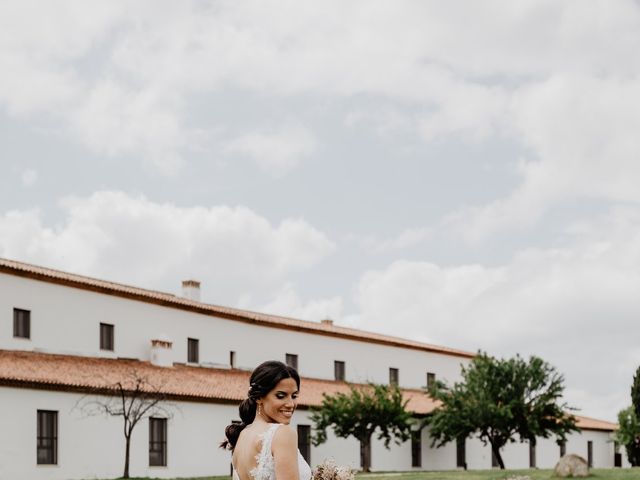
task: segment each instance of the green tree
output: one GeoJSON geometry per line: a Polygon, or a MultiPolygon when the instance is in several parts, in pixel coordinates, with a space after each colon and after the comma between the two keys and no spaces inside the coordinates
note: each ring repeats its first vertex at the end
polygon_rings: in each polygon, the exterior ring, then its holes
{"type": "Polygon", "coordinates": [[[640,366],[635,373],[631,389],[631,395],[632,405],[629,407],[619,412],[618,416],[619,430],[615,432],[614,437],[621,445],[624,445],[629,462],[634,466],[640,466],[640,366]]]}
{"type": "Polygon", "coordinates": [[[622,410],[618,414],[618,420],[619,428],[614,434],[614,439],[622,445],[624,445],[627,455],[628,460],[632,466],[640,466],[640,424],[634,405],[622,410]]]}
{"type": "Polygon", "coordinates": [[[327,437],[327,428],[331,426],[336,436],[344,438],[353,436],[360,442],[361,464],[364,471],[370,471],[371,459],[371,438],[377,430],[377,439],[384,439],[384,444],[387,449],[392,440],[399,444],[410,439],[412,420],[411,415],[405,408],[408,401],[404,401],[401,390],[396,386],[370,384],[366,386],[359,386],[349,385],[350,393],[338,393],[331,396],[324,394],[321,406],[312,409],[311,419],[314,424],[313,444],[318,445],[326,441],[327,437]]]}
{"type": "Polygon", "coordinates": [[[424,422],[430,426],[432,446],[441,446],[456,439],[476,435],[486,444],[490,444],[494,455],[501,469],[505,468],[500,449],[509,442],[519,440],[535,443],[537,437],[547,438],[554,434],[560,443],[566,440],[566,435],[572,431],[578,431],[574,417],[566,412],[574,410],[561,401],[564,388],[564,379],[552,366],[535,356],[526,361],[519,356],[509,359],[497,359],[481,352],[461,371],[462,381],[456,383],[449,389],[441,382],[436,382],[428,392],[434,399],[441,402],[441,406],[424,422]]]}
{"type": "Polygon", "coordinates": [[[631,395],[632,405],[635,412],[636,418],[640,419],[640,366],[636,370],[631,388],[631,395]]]}

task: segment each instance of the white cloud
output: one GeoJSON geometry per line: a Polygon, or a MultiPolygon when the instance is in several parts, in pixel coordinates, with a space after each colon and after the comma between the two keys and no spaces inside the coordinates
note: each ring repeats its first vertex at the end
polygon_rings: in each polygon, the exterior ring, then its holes
{"type": "Polygon", "coordinates": [[[334,251],[334,244],[322,233],[303,220],[285,219],[277,226],[245,207],[179,207],[169,204],[158,204],[139,196],[132,196],[119,192],[102,191],[85,198],[67,198],[61,204],[65,214],[64,222],[52,227],[44,226],[38,211],[9,211],[0,217],[0,256],[27,261],[132,284],[175,291],[182,279],[195,277],[203,282],[203,299],[232,306],[243,300],[254,304],[272,298],[288,274],[309,268],[334,251]]]}
{"type": "Polygon", "coordinates": [[[114,155],[139,152],[147,162],[157,167],[162,173],[170,175],[179,170],[184,162],[179,152],[186,147],[187,135],[183,130],[178,113],[171,103],[171,97],[162,92],[149,89],[137,91],[126,89],[114,81],[109,80],[98,83],[91,88],[83,104],[71,114],[71,123],[73,130],[83,142],[93,150],[108,155],[114,155]]]}
{"type": "Polygon", "coordinates": [[[370,110],[361,109],[349,111],[345,116],[343,121],[345,125],[350,128],[361,126],[374,129],[378,135],[389,137],[398,132],[405,132],[415,130],[416,119],[409,115],[396,109],[375,107],[370,110]]]}
{"type": "Polygon", "coordinates": [[[316,141],[311,131],[300,126],[287,126],[276,131],[260,132],[255,132],[242,135],[227,142],[225,149],[228,153],[233,153],[246,156],[254,160],[261,169],[275,176],[283,175],[297,166],[302,159],[314,152],[316,141]]]}
{"type": "Polygon", "coordinates": [[[269,302],[256,308],[262,312],[308,320],[313,321],[320,321],[327,318],[336,321],[340,321],[343,309],[343,302],[341,297],[337,296],[329,298],[315,299],[304,302],[291,283],[286,283],[276,294],[274,298],[269,302]]]}
{"type": "Polygon", "coordinates": [[[22,172],[21,177],[22,185],[28,188],[34,186],[38,179],[38,171],[34,169],[27,169],[22,172]]]}
{"type": "Polygon", "coordinates": [[[622,201],[640,201],[640,194],[636,188],[640,175],[640,166],[637,161],[637,153],[640,143],[637,133],[637,127],[640,123],[640,87],[634,79],[613,76],[601,77],[590,77],[570,75],[560,75],[524,90],[515,97],[513,106],[518,128],[526,142],[539,155],[539,160],[524,164],[525,183],[522,189],[539,192],[551,197],[576,195],[622,201]]]}
{"type": "Polygon", "coordinates": [[[530,150],[532,158],[520,162],[521,183],[510,195],[482,206],[467,207],[450,216],[445,223],[461,231],[470,241],[480,241],[501,230],[531,227],[554,205],[567,199],[586,198],[617,202],[640,202],[640,164],[637,160],[637,152],[640,148],[640,139],[637,134],[637,127],[640,123],[640,88],[634,78],[623,78],[612,76],[556,75],[544,81],[519,89],[512,98],[509,118],[513,118],[512,128],[530,150]]]}
{"type": "Polygon", "coordinates": [[[640,209],[628,207],[615,209],[597,220],[584,222],[569,229],[563,244],[555,248],[522,250],[505,266],[464,265],[448,267],[426,262],[397,261],[384,270],[369,271],[361,277],[356,290],[356,301],[359,308],[358,326],[377,330],[473,350],[480,348],[498,354],[537,354],[556,365],[565,375],[572,392],[587,391],[590,398],[588,404],[581,404],[584,396],[568,393],[568,398],[578,406],[593,409],[584,413],[614,419],[635,369],[640,362],[640,354],[634,333],[640,311],[640,209]],[[617,403],[606,405],[613,398],[617,403]]]}
{"type": "Polygon", "coordinates": [[[395,236],[388,238],[380,238],[373,236],[349,235],[347,239],[363,246],[369,252],[374,254],[391,252],[413,247],[429,240],[433,237],[433,229],[426,227],[415,227],[405,229],[395,236]]]}
{"type": "Polygon", "coordinates": [[[484,139],[502,128],[508,100],[506,89],[500,87],[472,86],[452,82],[447,98],[437,110],[417,120],[417,131],[428,141],[452,133],[464,135],[468,138],[477,141],[484,139]]]}
{"type": "MultiPolygon", "coordinates": [[[[266,96],[318,95],[324,98],[370,96],[417,106],[416,128],[427,140],[460,131],[471,138],[483,138],[512,124],[505,112],[516,89],[541,84],[559,71],[596,79],[604,72],[617,72],[622,82],[636,77],[640,66],[635,54],[640,37],[640,11],[632,1],[563,2],[530,0],[506,5],[501,1],[429,3],[409,1],[391,4],[384,2],[332,2],[302,6],[289,2],[217,2],[215,8],[200,2],[92,2],[91,7],[75,0],[48,5],[31,2],[3,2],[0,11],[0,102],[11,114],[39,116],[47,112],[92,149],[105,153],[138,155],[169,173],[178,169],[194,136],[185,110],[204,93],[224,91],[228,86],[266,96]]],[[[273,140],[274,132],[259,132],[244,141],[244,151],[272,170],[291,168],[309,146],[273,140]],[[256,155],[255,142],[273,145],[273,153],[256,155]]],[[[526,129],[524,139],[531,139],[526,129]]]]}
{"type": "Polygon", "coordinates": [[[121,18],[123,8],[115,2],[95,2],[91,5],[75,1],[58,2],[54,4],[41,4],[37,1],[28,0],[12,2],[1,2],[0,7],[0,70],[4,73],[0,78],[0,105],[4,104],[9,112],[19,115],[69,109],[83,93],[85,82],[75,63],[80,60],[98,43],[104,40],[109,31],[121,18]]]}

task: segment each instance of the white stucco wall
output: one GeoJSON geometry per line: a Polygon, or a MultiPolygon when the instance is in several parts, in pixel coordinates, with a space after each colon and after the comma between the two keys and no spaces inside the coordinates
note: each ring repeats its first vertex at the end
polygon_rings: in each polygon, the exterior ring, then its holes
{"type": "MultiPolygon", "coordinates": [[[[593,441],[593,464],[595,468],[608,468],[614,466],[614,446],[609,432],[585,430],[581,432],[569,435],[567,439],[566,454],[575,453],[586,459],[588,451],[587,442],[593,441]]],[[[528,442],[517,441],[508,443],[500,452],[507,469],[526,469],[530,467],[529,446],[528,442]]],[[[560,457],[560,448],[556,441],[555,436],[551,438],[538,438],[536,448],[536,468],[553,469],[560,457]]],[[[467,461],[469,469],[490,469],[492,464],[491,449],[489,445],[483,446],[479,439],[467,439],[467,461]]]]}
{"type": "MultiPolygon", "coordinates": [[[[122,418],[101,416],[87,417],[77,406],[83,395],[74,393],[0,387],[0,423],[3,427],[0,437],[0,479],[23,480],[40,480],[83,479],[116,477],[122,474],[124,459],[124,438],[122,432],[122,418]],[[36,465],[36,413],[38,409],[58,411],[58,465],[36,465]]],[[[130,472],[132,476],[145,476],[160,477],[224,475],[229,472],[230,454],[217,447],[223,436],[224,427],[237,417],[237,405],[184,402],[174,402],[173,416],[168,423],[168,465],[164,467],[148,467],[148,421],[144,420],[135,429],[132,439],[130,472]]],[[[330,457],[340,464],[359,468],[359,443],[353,438],[344,439],[336,438],[330,430],[327,443],[311,448],[311,464],[315,465],[330,457]]],[[[409,441],[400,446],[393,444],[390,450],[386,450],[381,441],[372,441],[372,467],[377,470],[410,470],[411,452],[409,441]]],[[[299,409],[292,422],[293,429],[299,424],[312,425],[308,418],[309,411],[299,409]]],[[[448,454],[447,449],[429,452],[432,458],[448,454]]],[[[423,465],[431,469],[436,465],[452,467],[444,462],[435,462],[423,465]]]]}
{"type": "MultiPolygon", "coordinates": [[[[70,393],[0,387],[0,423],[2,430],[0,437],[0,479],[22,480],[41,479],[81,479],[118,477],[122,475],[124,464],[124,437],[121,417],[86,417],[75,406],[82,395],[70,393]],[[38,409],[58,411],[58,465],[36,465],[36,421],[38,409]]],[[[142,421],[135,429],[132,438],[130,472],[132,476],[147,477],[203,476],[214,474],[224,475],[229,472],[229,453],[217,448],[223,437],[224,427],[237,416],[237,407],[230,405],[181,402],[175,404],[174,416],[168,421],[168,467],[148,467],[148,420],[142,421]]]]}
{"type": "MultiPolygon", "coordinates": [[[[76,406],[82,395],[74,393],[0,387],[0,424],[2,431],[0,438],[0,479],[23,480],[40,480],[83,479],[116,477],[122,474],[124,456],[124,443],[121,418],[99,416],[86,418],[76,406]],[[38,409],[58,411],[59,432],[58,465],[36,465],[36,413],[38,409]]],[[[141,422],[133,433],[130,472],[132,476],[162,477],[224,475],[229,471],[229,453],[217,448],[223,437],[224,427],[237,417],[237,405],[185,402],[174,402],[174,414],[168,424],[168,467],[148,467],[148,421],[141,422]]],[[[587,440],[593,441],[594,468],[613,467],[613,446],[606,432],[585,431],[569,438],[566,451],[587,457],[587,440]]],[[[311,446],[311,464],[313,465],[332,457],[339,464],[359,468],[359,444],[354,438],[338,439],[329,431],[328,442],[317,447],[311,446]]],[[[372,469],[378,471],[411,470],[411,445],[408,441],[400,445],[392,443],[388,451],[380,440],[372,441],[372,469]]],[[[431,448],[427,428],[422,431],[422,470],[447,470],[457,468],[455,442],[439,448],[431,448]]],[[[482,445],[478,439],[467,439],[466,449],[468,469],[491,469],[490,447],[482,445]]],[[[529,468],[528,444],[511,443],[502,451],[507,468],[529,468]]],[[[553,468],[559,457],[559,448],[553,439],[539,439],[537,457],[537,468],[553,468]]],[[[299,410],[291,423],[295,429],[298,424],[311,425],[307,410],[299,410]]]]}
{"type": "MultiPolygon", "coordinates": [[[[236,351],[236,365],[250,369],[266,359],[284,359],[285,353],[298,354],[301,375],[333,380],[333,360],[345,360],[347,380],[387,383],[389,367],[399,368],[402,387],[424,387],[427,371],[436,373],[438,378],[453,381],[459,379],[460,365],[469,361],[459,357],[254,325],[13,276],[0,273],[0,349],[29,350],[79,355],[149,359],[150,339],[162,332],[172,338],[174,362],[186,362],[187,337],[200,339],[200,363],[227,365],[231,350],[236,351]],[[13,307],[31,310],[31,340],[12,338],[13,307]],[[115,324],[115,352],[99,351],[99,322],[115,324]]],[[[121,419],[98,417],[84,418],[73,408],[81,395],[69,393],[0,387],[0,480],[97,478],[116,477],[122,474],[124,452],[121,419]],[[36,466],[36,412],[39,408],[59,411],[59,461],[57,466],[36,466]]],[[[174,417],[169,423],[168,467],[148,467],[148,422],[139,425],[133,437],[131,475],[161,477],[223,475],[229,473],[229,454],[217,448],[226,425],[237,416],[237,405],[180,402],[174,417]]],[[[593,441],[594,467],[613,467],[613,445],[607,432],[586,431],[569,437],[567,452],[587,457],[587,440],[593,441]]],[[[335,438],[330,431],[327,443],[311,449],[312,465],[331,457],[341,464],[359,467],[359,445],[356,440],[335,438]]],[[[411,470],[411,444],[392,445],[389,451],[378,440],[372,443],[372,469],[377,470],[411,470]]],[[[422,433],[422,470],[456,469],[456,445],[452,443],[436,449],[430,447],[431,441],[426,428],[422,433]]],[[[468,439],[466,444],[467,464],[470,469],[491,469],[491,450],[477,439],[468,439]]],[[[530,465],[528,444],[514,443],[505,447],[503,455],[507,468],[526,468],[530,465]]],[[[559,448],[553,439],[540,439],[537,448],[537,467],[553,468],[559,456],[559,448]]],[[[310,425],[307,411],[298,411],[292,423],[310,425]]]]}
{"type": "Polygon", "coordinates": [[[468,469],[486,469],[491,468],[491,448],[489,445],[485,445],[478,439],[474,437],[471,437],[466,439],[466,461],[468,469]]]}
{"type": "Polygon", "coordinates": [[[469,362],[465,358],[411,349],[402,348],[255,325],[63,286],[0,273],[0,349],[19,350],[30,350],[93,356],[138,358],[149,360],[150,339],[163,332],[173,340],[173,362],[187,362],[187,337],[199,339],[200,363],[228,365],[230,351],[236,351],[236,366],[249,369],[268,359],[284,359],[286,353],[298,354],[300,375],[316,378],[334,379],[334,360],[346,361],[346,377],[348,381],[386,383],[389,379],[389,367],[399,368],[400,385],[409,388],[419,388],[426,385],[426,372],[435,372],[438,378],[450,381],[458,380],[461,363],[469,362]],[[31,310],[31,340],[12,338],[13,307],[31,310]],[[99,326],[101,322],[114,324],[115,352],[99,350],[99,326]]]}
{"type": "Polygon", "coordinates": [[[428,429],[424,429],[422,436],[422,468],[426,470],[449,470],[457,468],[456,465],[456,447],[455,443],[450,443],[438,448],[433,448],[430,446],[431,440],[428,434],[428,429]]]}

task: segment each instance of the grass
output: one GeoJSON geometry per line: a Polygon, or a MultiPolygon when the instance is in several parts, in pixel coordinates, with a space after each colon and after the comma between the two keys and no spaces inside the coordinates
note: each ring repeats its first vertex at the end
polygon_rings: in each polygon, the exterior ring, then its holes
{"type": "MultiPolygon", "coordinates": [[[[380,473],[364,474],[359,474],[356,480],[474,480],[503,480],[511,477],[522,476],[527,476],[532,480],[548,480],[553,478],[553,470],[524,469],[526,470],[479,470],[461,471],[457,470],[449,471],[419,472],[380,473]]],[[[594,480],[628,480],[640,478],[640,471],[637,469],[615,469],[592,469],[590,478],[594,480]]]]}
{"type": "MultiPolygon", "coordinates": [[[[417,472],[391,472],[358,474],[356,480],[502,480],[516,476],[527,476],[532,480],[548,480],[554,478],[552,470],[527,469],[529,470],[483,470],[461,471],[457,470],[449,471],[417,472]]],[[[640,469],[615,469],[592,469],[590,478],[594,480],[630,480],[640,478],[640,469]]],[[[230,480],[230,476],[209,476],[211,477],[183,478],[172,480],[230,480]]],[[[129,480],[161,480],[148,477],[133,477],[129,480]]]]}

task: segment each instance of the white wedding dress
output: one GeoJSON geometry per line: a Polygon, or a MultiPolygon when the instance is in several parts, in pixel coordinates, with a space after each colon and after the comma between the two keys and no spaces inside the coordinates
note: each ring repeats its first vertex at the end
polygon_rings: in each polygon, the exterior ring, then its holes
{"type": "MultiPolygon", "coordinates": [[[[257,463],[256,467],[249,472],[253,480],[276,480],[274,460],[271,450],[272,439],[276,431],[282,424],[274,423],[262,435],[262,448],[256,457],[257,463]]],[[[312,475],[311,469],[298,449],[298,462],[299,480],[310,480],[312,475]]],[[[233,480],[240,480],[235,468],[233,465],[233,480]]]]}

